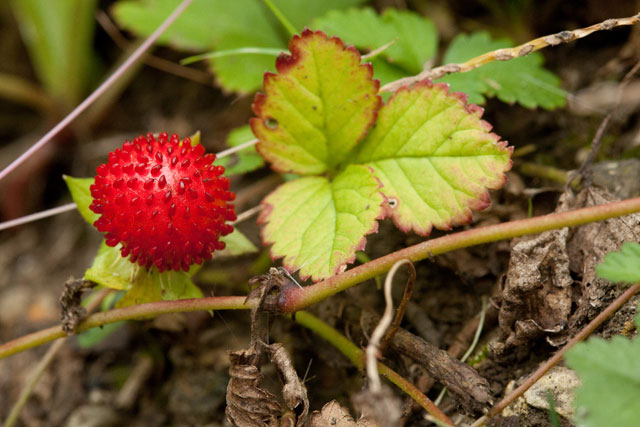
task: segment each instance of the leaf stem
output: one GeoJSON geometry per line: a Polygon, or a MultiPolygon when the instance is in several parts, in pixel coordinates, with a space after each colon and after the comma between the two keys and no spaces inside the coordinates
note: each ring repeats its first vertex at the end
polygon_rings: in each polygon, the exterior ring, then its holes
{"type": "Polygon", "coordinates": [[[286,29],[292,37],[298,32],[292,24],[286,17],[277,7],[271,0],[264,0],[264,2],[280,22],[286,29]]]}
{"type": "MultiPolygon", "coordinates": [[[[325,339],[344,355],[360,370],[364,369],[365,352],[350,341],[346,337],[326,323],[309,313],[304,311],[296,312],[295,321],[301,325],[311,330],[319,336],[325,339]]],[[[418,403],[430,414],[440,421],[448,425],[454,425],[448,417],[427,397],[411,383],[390,368],[379,362],[377,364],[378,372],[406,393],[418,403]]]]}
{"type": "MultiPolygon", "coordinates": [[[[396,261],[405,258],[415,262],[429,257],[467,247],[560,228],[579,225],[640,212],[640,197],[617,202],[510,222],[463,231],[423,242],[389,254],[313,285],[302,288],[294,287],[283,291],[280,297],[280,309],[285,312],[295,312],[364,281],[388,271],[396,261]]],[[[88,317],[79,327],[79,332],[95,327],[123,320],[139,320],[166,313],[196,311],[239,309],[248,309],[252,306],[251,302],[245,304],[245,296],[227,296],[149,303],[98,313],[88,317]]],[[[0,345],[0,359],[64,336],[60,326],[54,326],[16,339],[0,345]]]]}

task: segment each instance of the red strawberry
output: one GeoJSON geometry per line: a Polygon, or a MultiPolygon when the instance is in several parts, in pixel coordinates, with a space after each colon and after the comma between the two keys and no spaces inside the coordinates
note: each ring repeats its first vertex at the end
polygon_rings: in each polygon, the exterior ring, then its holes
{"type": "Polygon", "coordinates": [[[212,251],[222,249],[226,246],[218,238],[232,232],[233,227],[225,222],[236,220],[233,205],[226,203],[235,199],[235,194],[229,191],[229,180],[221,176],[225,167],[213,165],[215,154],[205,154],[203,145],[192,146],[190,139],[186,138],[180,143],[178,136],[174,134],[169,139],[167,133],[160,133],[157,139],[151,133],[123,143],[122,148],[109,153],[108,162],[97,167],[96,183],[89,188],[94,199],[90,209],[101,216],[93,225],[101,232],[106,232],[106,244],[113,247],[122,242],[121,255],[149,268],[155,265],[160,272],[169,269],[187,271],[192,263],[200,264],[203,259],[210,259],[212,251]]]}

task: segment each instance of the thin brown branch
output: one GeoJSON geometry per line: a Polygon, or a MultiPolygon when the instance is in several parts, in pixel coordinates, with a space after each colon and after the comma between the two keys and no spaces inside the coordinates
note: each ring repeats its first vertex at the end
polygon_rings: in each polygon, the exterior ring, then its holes
{"type": "Polygon", "coordinates": [[[426,70],[417,75],[400,79],[389,83],[381,88],[379,92],[393,92],[403,86],[409,85],[425,79],[437,79],[453,73],[467,72],[486,64],[496,61],[505,61],[524,56],[549,46],[553,46],[574,41],[587,36],[597,31],[610,30],[616,27],[634,25],[640,21],[640,13],[631,17],[608,19],[600,23],[576,30],[567,30],[557,33],[537,38],[528,42],[512,48],[504,48],[489,52],[459,64],[455,63],[447,64],[430,70],[426,70]]]}

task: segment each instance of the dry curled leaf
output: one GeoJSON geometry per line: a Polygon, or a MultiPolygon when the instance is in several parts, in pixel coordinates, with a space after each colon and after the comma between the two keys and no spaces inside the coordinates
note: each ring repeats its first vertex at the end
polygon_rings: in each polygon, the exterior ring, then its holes
{"type": "MultiPolygon", "coordinates": [[[[498,356],[505,356],[515,349],[527,350],[527,343],[544,335],[549,343],[555,346],[561,346],[585,324],[598,314],[617,294],[616,286],[596,276],[595,268],[609,251],[618,250],[624,241],[640,241],[640,215],[636,214],[585,225],[572,229],[553,230],[532,238],[522,240],[513,247],[507,275],[501,296],[496,300],[500,307],[499,322],[503,335],[498,341],[492,344],[492,350],[498,356]]],[[[568,193],[562,194],[556,212],[560,212],[612,202],[616,198],[605,190],[597,187],[588,187],[574,197],[568,193]]]]}
{"type": "Polygon", "coordinates": [[[250,350],[242,350],[229,353],[231,364],[229,371],[231,377],[228,384],[226,396],[227,406],[225,412],[228,421],[239,427],[252,427],[259,426],[272,427],[279,426],[279,417],[282,413],[282,409],[275,395],[259,387],[261,381],[263,377],[258,368],[259,359],[258,355],[250,350]]]}
{"type": "Polygon", "coordinates": [[[62,294],[60,298],[62,329],[68,335],[74,334],[79,324],[86,315],[86,309],[81,305],[83,292],[88,289],[92,288],[97,284],[83,279],[72,279],[65,282],[62,294]]]}
{"type": "Polygon", "coordinates": [[[285,271],[271,268],[269,273],[252,278],[249,283],[253,289],[246,299],[259,298],[258,304],[251,311],[251,341],[249,349],[229,353],[231,361],[229,372],[231,377],[227,389],[227,407],[225,413],[229,422],[239,427],[264,426],[292,426],[301,427],[306,424],[309,407],[306,388],[298,376],[289,355],[281,343],[267,344],[268,328],[264,331],[266,336],[261,336],[260,315],[262,311],[270,312],[277,311],[277,295],[284,287],[297,285],[285,271]],[[266,352],[275,368],[283,385],[282,396],[286,406],[284,411],[277,400],[276,396],[259,387],[263,376],[260,372],[263,356],[266,352]]]}
{"type": "Polygon", "coordinates": [[[283,384],[282,393],[285,404],[293,412],[299,414],[296,426],[302,426],[306,421],[309,409],[309,404],[306,388],[298,376],[293,365],[290,357],[282,344],[278,343],[274,343],[268,347],[268,350],[271,362],[275,365],[283,384]]]}
{"type": "Polygon", "coordinates": [[[543,233],[531,239],[520,241],[512,249],[509,267],[502,292],[499,316],[499,325],[506,336],[494,349],[498,354],[528,342],[546,333],[559,333],[565,326],[571,309],[573,280],[570,274],[566,243],[569,231],[568,227],[543,233]]]}
{"type": "Polygon", "coordinates": [[[341,406],[336,400],[333,400],[324,405],[321,411],[314,411],[311,416],[309,424],[309,427],[324,427],[328,426],[343,427],[379,427],[373,420],[365,417],[357,421],[355,421],[347,409],[341,406]]]}

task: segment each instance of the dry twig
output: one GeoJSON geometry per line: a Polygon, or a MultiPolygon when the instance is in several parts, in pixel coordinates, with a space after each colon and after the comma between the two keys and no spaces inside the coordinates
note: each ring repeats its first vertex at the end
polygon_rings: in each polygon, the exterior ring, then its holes
{"type": "Polygon", "coordinates": [[[634,25],[640,21],[640,13],[630,17],[608,19],[600,23],[576,30],[566,30],[558,33],[537,38],[528,42],[512,48],[504,48],[489,52],[459,64],[453,63],[444,65],[430,70],[426,70],[417,75],[400,79],[389,83],[381,88],[379,92],[393,92],[401,87],[412,84],[425,79],[438,79],[449,74],[471,71],[483,65],[496,61],[505,61],[524,56],[549,46],[556,46],[564,43],[568,43],[587,36],[597,31],[610,30],[616,27],[634,25]]]}

